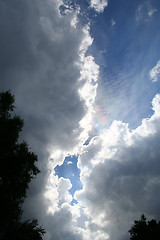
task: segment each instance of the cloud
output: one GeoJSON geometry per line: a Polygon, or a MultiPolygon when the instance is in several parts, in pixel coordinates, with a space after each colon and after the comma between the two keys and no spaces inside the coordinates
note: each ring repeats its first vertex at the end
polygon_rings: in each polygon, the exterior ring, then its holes
{"type": "Polygon", "coordinates": [[[72,161],[68,161],[67,164],[67,165],[71,164],[72,166],[73,162],[72,161]]]}
{"type": "Polygon", "coordinates": [[[156,65],[156,66],[151,69],[149,74],[150,78],[152,81],[153,82],[157,82],[160,76],[160,61],[158,61],[156,65]]]}
{"type": "Polygon", "coordinates": [[[94,92],[95,97],[98,69],[92,56],[85,56],[86,51],[91,44],[93,40],[90,36],[88,27],[84,28],[77,27],[71,23],[76,18],[77,11],[71,11],[64,16],[60,14],[59,8],[63,1],[52,1],[48,0],[44,5],[44,1],[39,1],[35,4],[30,2],[16,0],[13,4],[10,0],[1,3],[0,15],[0,19],[2,23],[0,31],[1,36],[0,43],[1,58],[0,59],[0,77],[1,79],[0,88],[4,90],[10,89],[16,95],[16,102],[17,112],[20,112],[25,121],[23,135],[28,142],[32,145],[32,149],[38,153],[42,153],[53,154],[57,161],[62,162],[63,152],[68,152],[76,146],[80,140],[79,137],[84,131],[87,132],[79,123],[89,111],[89,105],[85,105],[92,102],[95,99],[90,99],[90,91],[94,92]],[[89,94],[84,94],[86,87],[89,94]]]}
{"type": "Polygon", "coordinates": [[[143,7],[141,4],[136,10],[136,22],[140,23],[138,22],[142,21],[143,17],[142,11],[143,7]]]}
{"type": "Polygon", "coordinates": [[[10,0],[2,4],[1,11],[1,22],[3,22],[1,29],[1,50],[3,58],[1,56],[1,68],[0,75],[2,80],[1,87],[6,89],[10,88],[16,96],[16,101],[17,111],[21,112],[26,122],[24,132],[25,136],[29,142],[36,142],[39,148],[48,142],[48,149],[51,142],[52,145],[58,145],[63,148],[69,149],[76,140],[80,132],[79,121],[85,114],[85,110],[81,101],[77,90],[82,84],[77,80],[80,76],[81,60],[78,55],[78,51],[85,34],[79,29],[72,27],[70,23],[73,16],[72,13],[64,18],[60,18],[57,8],[57,2],[48,1],[46,5],[41,0],[36,4],[16,0],[13,5],[10,0]],[[67,140],[68,144],[65,143],[68,134],[71,134],[72,143],[67,140]],[[77,129],[77,133],[73,132],[73,129],[77,129]],[[12,20],[13,26],[10,25],[12,20]],[[61,128],[61,134],[59,131],[61,128]]]}
{"type": "Polygon", "coordinates": [[[47,219],[46,217],[47,222],[44,222],[44,227],[48,230],[46,235],[45,238],[46,239],[70,239],[75,240],[73,239],[82,240],[82,235],[80,231],[75,226],[75,222],[74,217],[76,217],[76,214],[74,214],[74,210],[76,213],[77,211],[76,212],[73,206],[72,209],[72,213],[71,210],[71,206],[67,204],[65,204],[56,212],[55,212],[54,216],[52,215],[47,215],[47,219]]]}
{"type": "Polygon", "coordinates": [[[107,8],[108,4],[108,1],[106,0],[91,0],[90,3],[90,7],[95,9],[95,11],[97,11],[99,13],[103,12],[106,6],[107,8]]]}
{"type": "MultiPolygon", "coordinates": [[[[157,94],[152,102],[154,114],[148,119],[144,119],[139,127],[131,131],[126,123],[114,121],[109,129],[102,130],[99,135],[92,138],[88,145],[83,145],[92,129],[92,119],[95,112],[93,107],[97,92],[99,67],[95,62],[93,56],[88,55],[87,51],[93,40],[90,34],[89,26],[81,27],[77,24],[78,9],[69,8],[63,15],[59,10],[64,1],[54,0],[39,1],[11,0],[6,0],[0,2],[0,20],[1,24],[0,33],[0,79],[0,89],[5,90],[11,89],[16,98],[16,111],[24,119],[25,123],[22,138],[28,141],[31,148],[39,157],[39,166],[42,173],[31,183],[27,198],[24,205],[24,218],[37,218],[47,231],[45,238],[47,240],[58,239],[75,240],[103,240],[109,237],[109,239],[121,240],[134,220],[143,212],[152,217],[158,217],[160,212],[158,191],[160,183],[158,178],[159,170],[159,122],[160,118],[159,107],[160,98],[157,94]],[[79,154],[78,163],[83,189],[75,194],[78,204],[71,205],[72,197],[69,191],[72,185],[69,179],[58,178],[53,168],[64,163],[65,156],[79,154]]],[[[91,1],[91,6],[98,12],[102,12],[107,5],[108,1],[91,1]]]]}
{"type": "Polygon", "coordinates": [[[153,17],[152,16],[156,11],[157,13],[157,9],[155,9],[151,8],[150,10],[149,8],[148,15],[149,17],[153,17]]]}
{"type": "Polygon", "coordinates": [[[72,199],[71,193],[70,195],[68,191],[69,190],[72,188],[72,185],[69,179],[61,178],[60,178],[58,182],[57,189],[59,193],[59,200],[61,205],[63,203],[61,202],[66,202],[71,203],[72,199]]]}
{"type": "MultiPolygon", "coordinates": [[[[128,239],[127,231],[132,225],[134,220],[140,217],[141,214],[144,213],[151,218],[158,218],[160,213],[159,198],[157,195],[160,185],[159,173],[160,169],[160,163],[159,159],[160,153],[159,145],[160,137],[159,133],[160,129],[160,95],[157,94],[152,101],[152,107],[155,113],[148,119],[143,119],[142,124],[134,130],[130,130],[127,124],[118,121],[114,121],[110,128],[102,133],[91,141],[88,146],[85,146],[83,151],[78,160],[78,165],[81,171],[81,180],[83,184],[83,189],[76,192],[75,196],[80,206],[84,208],[89,220],[89,231],[93,231],[93,225],[98,227],[104,233],[108,234],[110,239],[120,240],[121,239],[128,239]]],[[[102,240],[106,238],[98,238],[102,240]]]]}
{"type": "Polygon", "coordinates": [[[38,165],[42,173],[31,183],[27,198],[24,205],[24,218],[30,218],[35,217],[46,227],[47,235],[46,239],[82,239],[81,234],[75,225],[72,216],[76,216],[74,205],[71,212],[69,203],[73,200],[69,192],[72,183],[67,179],[59,178],[55,175],[54,168],[58,165],[62,164],[66,156],[76,154],[78,150],[88,138],[88,133],[90,129],[89,124],[92,112],[92,105],[96,95],[96,91],[99,68],[94,61],[93,57],[86,54],[88,48],[92,43],[93,40],[90,35],[88,26],[84,27],[79,27],[76,21],[78,10],[74,8],[62,15],[60,11],[60,7],[64,1],[54,0],[56,1],[49,0],[43,1],[8,0],[0,2],[0,20],[1,24],[0,31],[0,50],[1,54],[0,59],[0,90],[6,90],[10,89],[15,96],[16,100],[16,111],[24,120],[25,124],[21,138],[26,140],[29,144],[32,150],[38,155],[39,159],[38,165]],[[88,127],[85,126],[84,122],[88,122],[88,127]]]}
{"type": "Polygon", "coordinates": [[[136,8],[135,18],[137,23],[139,24],[150,21],[153,16],[156,11],[157,13],[157,9],[153,8],[148,2],[144,2],[146,3],[139,5],[137,9],[136,8]]]}
{"type": "Polygon", "coordinates": [[[116,24],[116,21],[113,19],[111,19],[111,25],[112,29],[116,24]]]}

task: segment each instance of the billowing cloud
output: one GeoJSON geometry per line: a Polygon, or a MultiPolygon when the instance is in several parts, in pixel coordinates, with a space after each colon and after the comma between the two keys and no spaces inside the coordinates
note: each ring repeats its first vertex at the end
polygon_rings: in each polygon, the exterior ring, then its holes
{"type": "Polygon", "coordinates": [[[1,41],[0,45],[3,58],[1,58],[1,88],[9,89],[10,88],[16,97],[16,101],[17,111],[21,111],[26,123],[24,133],[28,141],[39,145],[39,149],[47,143],[50,151],[50,144],[54,146],[58,145],[63,148],[69,149],[72,144],[76,144],[76,139],[79,134],[79,120],[85,115],[85,110],[78,94],[78,90],[82,84],[78,80],[80,76],[80,71],[82,63],[78,54],[78,50],[85,35],[81,29],[77,29],[71,26],[71,21],[73,17],[72,13],[64,18],[60,16],[57,8],[58,2],[49,1],[44,5],[43,1],[40,1],[36,4],[29,2],[15,0],[13,5],[10,1],[1,2],[1,22],[3,23],[1,29],[1,41]],[[70,138],[72,143],[65,144],[68,134],[71,134],[70,138]],[[72,131],[77,128],[77,131],[72,131]],[[59,131],[61,128],[61,134],[59,131]]]}
{"type": "Polygon", "coordinates": [[[61,162],[63,158],[63,152],[68,152],[75,147],[80,140],[79,138],[84,130],[83,126],[79,123],[87,113],[89,108],[88,102],[91,105],[95,97],[98,70],[92,56],[85,56],[86,51],[92,43],[92,39],[89,34],[89,27],[84,28],[76,27],[76,23],[72,24],[74,19],[76,18],[77,10],[71,11],[67,14],[61,16],[59,8],[62,1],[49,1],[45,2],[41,1],[34,3],[17,0],[13,2],[8,0],[1,2],[0,15],[1,26],[0,31],[1,36],[0,43],[1,58],[0,59],[0,77],[1,79],[0,88],[4,90],[10,89],[16,97],[16,102],[17,112],[21,112],[22,116],[25,120],[24,135],[25,139],[32,145],[32,149],[38,153],[43,149],[43,152],[53,153],[55,159],[61,162]],[[90,99],[91,92],[95,96],[90,99]]]}
{"type": "Polygon", "coordinates": [[[152,68],[149,74],[150,76],[150,80],[151,78],[152,82],[157,82],[160,76],[160,61],[158,61],[155,67],[152,68]]]}
{"type": "MultiPolygon", "coordinates": [[[[79,9],[72,9],[61,15],[60,8],[64,1],[54,0],[41,1],[9,0],[0,2],[0,20],[1,24],[0,29],[0,50],[1,54],[0,59],[0,90],[6,90],[10,89],[15,96],[16,100],[16,112],[23,118],[25,123],[23,132],[21,137],[29,142],[31,149],[38,155],[39,159],[38,163],[41,173],[31,184],[28,192],[28,196],[24,205],[24,217],[29,218],[36,217],[46,228],[48,239],[70,239],[75,239],[75,235],[71,210],[67,207],[72,200],[72,197],[69,192],[71,185],[69,179],[58,178],[54,173],[54,167],[63,163],[65,156],[76,153],[80,147],[88,137],[93,102],[96,95],[98,68],[92,56],[86,55],[87,49],[91,45],[93,40],[90,35],[88,26],[77,26],[76,20],[79,9]],[[55,226],[50,228],[50,222],[55,226]],[[85,122],[89,124],[85,127],[85,122]]],[[[78,240],[78,232],[76,238],[78,240]]]]}
{"type": "MultiPolygon", "coordinates": [[[[31,184],[24,207],[24,218],[36,217],[46,230],[45,240],[92,240],[105,240],[106,238],[118,240],[124,240],[128,229],[132,222],[143,213],[156,218],[160,214],[158,193],[160,184],[158,176],[160,168],[159,159],[159,146],[160,96],[156,95],[152,102],[154,114],[148,119],[144,119],[141,125],[134,130],[130,130],[128,124],[118,121],[114,121],[109,129],[105,129],[91,139],[88,145],[83,145],[88,138],[93,127],[92,120],[95,113],[94,104],[97,92],[99,71],[99,67],[95,62],[93,56],[88,55],[87,51],[93,40],[90,34],[89,26],[79,26],[78,19],[79,8],[75,9],[67,5],[63,6],[63,1],[55,0],[38,1],[12,0],[1,0],[0,5],[0,53],[0,90],[10,90],[16,96],[16,111],[24,119],[25,123],[22,138],[28,141],[31,148],[39,157],[38,164],[41,170],[40,174],[31,184]],[[75,197],[79,203],[71,204],[73,197],[69,192],[72,186],[71,180],[55,175],[54,167],[63,164],[64,158],[69,155],[78,154],[78,166],[80,170],[80,177],[84,188],[76,192],[75,197]],[[64,6],[65,11],[61,12],[64,6]]],[[[95,1],[91,0],[90,6],[100,13],[108,6],[108,1],[95,1]]],[[[151,17],[154,14],[150,12],[151,17]]]]}
{"type": "Polygon", "coordinates": [[[108,0],[91,0],[90,3],[90,7],[95,9],[95,11],[97,11],[99,13],[103,12],[106,6],[107,8],[108,4],[108,0]]]}
{"type": "MultiPolygon", "coordinates": [[[[84,147],[82,154],[80,155],[78,165],[81,170],[81,180],[83,184],[83,189],[75,193],[76,197],[81,207],[82,205],[86,210],[86,214],[90,220],[88,223],[89,230],[93,232],[93,224],[99,227],[103,233],[110,235],[109,239],[113,239],[117,240],[122,239],[128,239],[127,232],[135,219],[139,218],[142,213],[145,213],[148,217],[158,218],[160,213],[159,198],[157,195],[160,187],[159,170],[160,172],[160,163],[159,159],[160,153],[159,145],[160,137],[159,133],[160,129],[160,95],[156,95],[152,102],[154,113],[150,119],[143,119],[142,124],[134,130],[130,130],[127,124],[118,121],[114,121],[109,129],[105,131],[98,136],[93,138],[89,145],[84,147]]],[[[98,238],[102,240],[106,238],[98,238]]]]}

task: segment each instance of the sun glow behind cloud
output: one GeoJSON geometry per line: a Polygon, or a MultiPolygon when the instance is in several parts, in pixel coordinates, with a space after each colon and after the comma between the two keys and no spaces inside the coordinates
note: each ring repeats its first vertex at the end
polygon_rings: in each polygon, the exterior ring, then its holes
{"type": "MultiPolygon", "coordinates": [[[[71,154],[79,154],[78,161],[78,166],[80,170],[80,179],[83,184],[83,189],[76,192],[74,197],[77,201],[77,204],[69,207],[72,213],[74,207],[77,205],[77,214],[78,218],[80,209],[84,208],[89,209],[84,213],[81,212],[81,217],[85,219],[87,215],[92,220],[84,222],[88,228],[90,228],[91,222],[97,224],[98,229],[108,227],[108,222],[102,224],[100,215],[96,216],[96,219],[94,213],[85,205],[86,197],[82,205],[80,196],[88,190],[87,182],[91,175],[94,168],[100,164],[105,164],[106,160],[110,161],[124,146],[128,147],[134,145],[134,135],[148,136],[149,132],[146,131],[149,124],[149,120],[143,120],[142,125],[134,131],[132,133],[127,124],[120,121],[114,121],[109,129],[107,129],[107,114],[99,104],[95,104],[97,93],[99,71],[99,67],[95,62],[93,56],[86,56],[87,49],[92,44],[93,40],[90,36],[89,30],[89,26],[85,26],[83,30],[84,36],[82,43],[79,49],[79,54],[81,61],[80,67],[81,69],[81,74],[78,81],[82,84],[78,91],[81,99],[86,109],[86,115],[79,121],[80,126],[83,130],[79,136],[79,143],[71,152],[57,151],[58,150],[53,151],[53,157],[55,160],[57,155],[61,160],[60,165],[63,164],[65,157],[71,154]],[[84,142],[88,139],[89,135],[92,130],[97,136],[93,137],[87,146],[83,146],[84,142]],[[101,150],[97,149],[101,146],[101,150]],[[90,151],[92,155],[88,155],[90,151]]],[[[69,179],[59,178],[57,181],[57,185],[58,203],[57,207],[49,205],[48,211],[53,215],[61,210],[65,204],[71,204],[73,199],[69,191],[71,189],[72,185],[69,179]]],[[[95,231],[92,235],[90,231],[79,228],[84,234],[84,239],[91,239],[95,233],[98,239],[109,237],[109,235],[99,230],[95,231]]],[[[47,193],[46,198],[52,199],[52,195],[47,193]]],[[[100,97],[102,102],[105,98],[105,93],[100,97]]],[[[153,101],[157,102],[154,106],[159,106],[156,97],[153,101]]],[[[116,106],[113,106],[111,111],[116,112],[116,106]]],[[[53,175],[51,182],[56,180],[53,175]]],[[[121,106],[118,106],[120,112],[121,106]]],[[[150,132],[153,133],[153,127],[150,132]]],[[[50,189],[55,188],[53,185],[50,189]]],[[[105,213],[103,218],[106,219],[105,213]]],[[[79,220],[75,220],[77,224],[79,220]]],[[[58,163],[57,159],[55,163],[58,163]]],[[[121,102],[122,106],[123,102],[121,102]]]]}
{"type": "MultiPolygon", "coordinates": [[[[83,145],[88,138],[89,137],[89,133],[92,129],[92,125],[93,105],[96,97],[98,84],[97,84],[99,72],[99,66],[94,62],[94,57],[90,55],[85,55],[90,45],[92,44],[93,40],[90,35],[89,30],[89,25],[85,25],[82,30],[83,34],[83,38],[79,48],[79,62],[75,63],[80,67],[80,76],[78,80],[80,84],[80,88],[78,90],[79,95],[82,102],[86,111],[86,113],[83,118],[79,121],[79,125],[82,130],[80,134],[78,139],[78,143],[72,150],[66,151],[57,148],[55,149],[51,147],[49,150],[51,153],[48,169],[54,169],[58,165],[62,165],[66,157],[75,154],[79,154],[83,145]]],[[[59,208],[65,202],[71,203],[73,199],[69,191],[72,187],[71,183],[69,179],[59,178],[51,172],[46,185],[46,191],[44,195],[48,203],[48,212],[53,215],[59,208]],[[52,187],[54,190],[56,185],[57,186],[55,191],[57,192],[57,196],[59,196],[57,200],[54,197],[54,202],[57,201],[57,208],[54,203],[52,206],[52,187]],[[61,200],[61,197],[64,193],[64,196],[61,200]],[[58,186],[60,186],[65,186],[62,188],[58,186]]],[[[78,15],[78,11],[74,11],[73,19],[77,19],[76,14],[78,15]]],[[[74,28],[76,28],[76,21],[74,21],[74,24],[70,25],[74,28]]],[[[65,14],[64,18],[67,16],[65,14]]],[[[67,12],[64,13],[67,14],[67,12]]],[[[71,21],[72,23],[72,18],[71,21]]],[[[77,130],[72,130],[75,131],[77,130]]]]}
{"type": "MultiPolygon", "coordinates": [[[[89,210],[88,214],[94,219],[98,219],[101,213],[105,213],[107,215],[103,218],[106,219],[112,216],[114,209],[109,199],[113,197],[116,205],[116,198],[111,192],[108,194],[109,190],[114,191],[114,194],[120,194],[119,189],[118,190],[115,184],[114,187],[112,181],[120,181],[119,188],[123,183],[123,178],[127,178],[126,177],[127,172],[123,172],[125,164],[131,171],[129,178],[131,177],[133,173],[129,166],[130,164],[134,165],[133,158],[141,164],[145,164],[145,158],[141,163],[141,157],[146,155],[146,149],[150,141],[150,139],[159,138],[158,133],[160,117],[160,96],[156,95],[152,102],[154,113],[152,117],[147,119],[143,119],[142,123],[139,127],[134,130],[129,129],[129,125],[119,121],[114,121],[109,129],[104,129],[100,134],[95,137],[90,141],[89,145],[85,146],[79,158],[78,165],[81,170],[81,181],[85,187],[81,190],[76,192],[75,196],[80,205],[84,207],[85,206],[89,210]],[[98,185],[102,187],[102,191],[106,191],[106,194],[103,200],[99,202],[98,212],[95,210],[98,199],[98,196],[102,195],[99,190],[98,185]],[[100,179],[92,180],[98,176],[99,176],[98,171],[105,175],[106,180],[103,187],[100,179]],[[141,142],[145,142],[147,146],[142,147],[141,142]],[[90,206],[89,202],[92,203],[92,207],[88,207],[90,206]],[[136,145],[139,141],[140,146],[136,145]],[[140,152],[137,154],[138,148],[140,152]],[[95,193],[97,189],[99,193],[95,193]],[[103,173],[103,170],[106,166],[106,168],[103,173]],[[106,188],[105,183],[108,187],[106,188]],[[112,209],[110,214],[110,209],[112,209]],[[122,180],[121,177],[121,173],[122,175],[122,180]],[[110,177],[112,180],[111,182],[110,177]],[[106,199],[108,202],[107,204],[106,199]]],[[[150,155],[146,160],[147,165],[151,160],[150,157],[156,160],[156,154],[154,154],[154,144],[151,148],[153,148],[150,152],[150,155]]],[[[108,222],[100,221],[98,225],[102,224],[104,228],[108,229],[108,222]]],[[[114,235],[114,234],[110,228],[111,235],[116,237],[118,240],[118,236],[114,235]]],[[[146,178],[148,175],[145,176],[145,171],[142,175],[146,178]]],[[[132,194],[130,200],[132,203],[132,194]]],[[[125,201],[127,205],[127,198],[125,201]]],[[[117,215],[119,210],[117,208],[117,215]]],[[[116,225],[119,225],[118,221],[116,225]]],[[[121,189],[122,193],[124,191],[121,189]]],[[[150,181],[149,179],[146,181],[150,181]]],[[[113,229],[114,232],[114,226],[113,229]]]]}
{"type": "MultiPolygon", "coordinates": [[[[24,117],[25,125],[23,136],[31,145],[32,150],[38,153],[41,173],[31,185],[24,208],[24,215],[28,218],[37,217],[39,221],[47,231],[46,239],[67,240],[103,240],[107,238],[117,240],[126,239],[126,232],[132,222],[144,212],[151,217],[159,217],[160,213],[158,192],[160,184],[159,177],[160,167],[159,160],[160,152],[159,148],[160,136],[160,96],[153,91],[149,94],[153,97],[151,114],[141,115],[136,127],[130,127],[130,123],[136,112],[141,112],[152,85],[156,86],[159,75],[159,60],[155,67],[146,64],[151,55],[142,55],[146,50],[139,52],[142,35],[136,35],[137,45],[131,45],[127,42],[130,38],[142,24],[151,24],[151,20],[157,15],[154,7],[141,8],[131,0],[129,4],[134,4],[134,13],[128,15],[129,20],[132,16],[132,21],[126,21],[136,25],[127,28],[125,24],[127,16],[123,13],[123,8],[113,8],[119,11],[113,17],[108,10],[103,23],[98,25],[98,40],[103,40],[103,35],[101,29],[108,25],[109,32],[105,32],[108,41],[112,34],[110,43],[111,49],[111,54],[102,65],[106,65],[110,71],[106,71],[102,76],[102,69],[96,62],[90,47],[95,44],[90,28],[94,27],[96,11],[103,14],[104,8],[108,6],[108,1],[89,1],[85,11],[89,13],[85,19],[92,17],[93,22],[83,25],[80,21],[79,15],[83,16],[83,10],[72,1],[46,0],[40,0],[36,2],[21,0],[15,0],[12,5],[10,0],[6,0],[1,5],[0,12],[1,28],[0,49],[5,57],[5,68],[0,68],[1,79],[0,83],[3,89],[11,88],[16,98],[17,113],[24,117]],[[70,168],[70,173],[62,173],[62,167],[64,171],[70,168]],[[128,57],[121,58],[125,50],[128,57]],[[149,78],[149,71],[151,67],[150,76],[154,83],[153,85],[149,78]],[[112,54],[116,55],[116,60],[112,58],[112,54]],[[140,64],[144,59],[144,67],[140,64]],[[121,18],[121,31],[119,30],[121,18]],[[11,21],[15,27],[10,26],[11,21]],[[14,35],[16,41],[12,41],[14,35]],[[122,14],[120,19],[118,13],[122,14]],[[21,32],[21,35],[14,33],[21,32]],[[23,19],[22,23],[18,19],[23,19]],[[135,24],[137,19],[139,24],[135,24]],[[149,88],[145,88],[148,83],[149,88]],[[93,13],[94,17],[89,15],[93,13]]],[[[109,45],[105,50],[102,54],[109,54],[109,45]]],[[[151,108],[151,99],[147,100],[149,105],[148,109],[151,108]]],[[[154,63],[157,56],[149,62],[154,63]]],[[[146,45],[148,51],[148,41],[146,45]]]]}
{"type": "Polygon", "coordinates": [[[105,114],[101,106],[96,105],[94,108],[94,113],[92,117],[92,125],[94,129],[98,132],[99,132],[103,131],[106,127],[107,123],[107,119],[106,112],[105,114]]]}

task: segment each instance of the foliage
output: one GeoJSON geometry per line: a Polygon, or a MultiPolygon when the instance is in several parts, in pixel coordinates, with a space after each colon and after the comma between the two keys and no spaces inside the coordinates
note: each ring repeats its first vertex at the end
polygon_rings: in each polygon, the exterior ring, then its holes
{"type": "Polygon", "coordinates": [[[142,213],[141,219],[138,221],[134,221],[134,224],[129,231],[130,235],[131,235],[130,239],[133,240],[159,240],[160,238],[160,222],[157,223],[156,220],[153,219],[147,222],[146,219],[146,218],[142,213]]]}
{"type": "MultiPolygon", "coordinates": [[[[23,126],[23,120],[18,116],[13,114],[14,106],[14,96],[8,91],[6,92],[1,92],[0,95],[0,239],[5,239],[6,234],[13,231],[16,233],[18,229],[22,231],[22,229],[26,231],[31,230],[40,236],[43,232],[40,227],[36,226],[37,222],[34,221],[30,222],[20,223],[20,220],[22,212],[21,208],[25,198],[26,198],[26,191],[28,187],[31,180],[40,172],[35,164],[37,161],[37,157],[34,153],[29,151],[28,144],[24,141],[19,144],[19,135],[22,130],[23,126]]],[[[43,239],[41,238],[29,238],[32,239],[43,239]]],[[[17,240],[21,238],[16,237],[17,240]]],[[[24,239],[23,237],[20,239],[24,239]]]]}
{"type": "Polygon", "coordinates": [[[14,226],[10,227],[9,231],[7,231],[7,232],[3,238],[3,240],[13,239],[20,240],[41,240],[42,238],[42,234],[43,236],[45,232],[44,229],[40,226],[38,226],[38,222],[35,218],[34,220],[30,221],[29,220],[22,223],[21,222],[17,222],[14,226]]]}

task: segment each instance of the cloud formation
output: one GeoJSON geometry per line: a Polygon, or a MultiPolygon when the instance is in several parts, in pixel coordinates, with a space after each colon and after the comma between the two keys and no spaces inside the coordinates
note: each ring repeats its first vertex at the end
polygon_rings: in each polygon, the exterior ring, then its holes
{"type": "MultiPolygon", "coordinates": [[[[2,37],[0,41],[1,58],[0,59],[0,75],[1,81],[0,85],[1,89],[5,90],[11,89],[16,98],[17,112],[20,111],[25,121],[24,136],[32,145],[33,150],[41,152],[41,149],[50,153],[54,153],[54,158],[62,159],[61,150],[68,152],[75,147],[80,140],[80,135],[84,132],[84,128],[79,123],[88,112],[91,105],[95,97],[98,68],[92,56],[84,56],[88,48],[92,43],[92,39],[89,34],[89,27],[82,28],[72,24],[77,15],[77,10],[71,11],[67,14],[61,16],[59,8],[63,1],[52,1],[48,0],[45,4],[41,1],[34,3],[17,0],[13,2],[8,0],[1,3],[0,16],[2,23],[0,33],[2,37]]],[[[85,130],[85,138],[88,132],[85,130]]]]}
{"type": "MultiPolygon", "coordinates": [[[[86,213],[90,219],[89,229],[92,231],[93,223],[103,232],[108,234],[110,239],[114,239],[116,240],[128,238],[127,231],[134,220],[140,217],[141,213],[144,213],[150,217],[158,218],[160,212],[159,203],[159,198],[156,193],[159,191],[160,183],[159,175],[160,167],[159,155],[160,155],[159,145],[160,137],[159,133],[160,129],[160,95],[156,95],[152,102],[152,106],[154,113],[150,119],[143,119],[142,124],[134,130],[129,129],[128,124],[118,121],[114,121],[109,129],[98,136],[94,137],[87,147],[86,145],[83,151],[79,158],[78,165],[81,170],[81,180],[83,184],[83,189],[76,192],[76,198],[80,205],[86,208],[86,213]]],[[[99,239],[106,239],[104,238],[96,238],[99,239]]]]}
{"type": "MultiPolygon", "coordinates": [[[[93,130],[92,120],[94,116],[94,102],[96,98],[98,84],[99,68],[92,55],[88,55],[87,51],[93,40],[90,34],[89,26],[79,26],[78,19],[79,8],[75,9],[63,5],[63,1],[55,0],[38,1],[12,0],[1,0],[0,5],[0,53],[0,90],[6,90],[10,89],[16,98],[17,113],[24,119],[25,125],[22,138],[28,141],[31,148],[39,157],[39,166],[42,172],[31,184],[27,199],[24,205],[24,218],[36,217],[46,230],[45,240],[92,240],[103,240],[107,238],[117,240],[127,239],[127,231],[133,221],[140,216],[142,212],[151,217],[159,217],[160,211],[158,194],[160,185],[159,176],[160,167],[159,158],[160,153],[159,146],[160,138],[159,134],[160,128],[160,96],[156,95],[152,101],[153,115],[147,119],[143,119],[142,124],[134,130],[130,130],[128,124],[114,120],[109,129],[105,129],[95,136],[88,140],[89,131],[93,130]],[[78,166],[80,170],[80,177],[84,188],[74,194],[78,204],[71,204],[73,198],[69,191],[72,186],[70,179],[60,178],[55,174],[54,168],[63,163],[65,157],[71,154],[78,154],[78,166]],[[90,143],[87,145],[83,145],[86,140],[90,143]],[[62,13],[61,11],[64,6],[66,10],[62,13]]],[[[90,6],[100,13],[108,6],[108,1],[91,1],[90,6]]],[[[159,72],[159,61],[150,73],[151,78],[157,81],[159,72]]],[[[154,14],[150,12],[149,17],[154,14]]]]}
{"type": "Polygon", "coordinates": [[[152,81],[153,82],[157,82],[160,76],[160,61],[158,61],[156,65],[156,66],[151,69],[149,74],[150,78],[152,81]]]}
{"type": "MultiPolygon", "coordinates": [[[[75,28],[70,25],[73,14],[65,17],[65,21],[61,18],[57,9],[58,5],[56,0],[54,4],[49,0],[45,6],[42,0],[36,4],[29,2],[15,0],[13,5],[10,1],[2,2],[1,13],[1,22],[3,23],[1,29],[1,51],[4,58],[1,58],[1,87],[6,89],[11,88],[16,97],[16,102],[17,108],[23,115],[26,121],[25,132],[25,136],[30,134],[32,127],[32,138],[38,139],[39,144],[45,144],[51,142],[59,145],[68,149],[70,144],[68,141],[68,146],[64,143],[68,133],[72,135],[71,139],[77,138],[79,133],[73,132],[73,129],[79,129],[79,121],[85,113],[84,108],[79,97],[78,90],[81,84],[78,80],[80,76],[81,60],[78,54],[78,50],[85,35],[82,31],[75,28]],[[11,27],[10,22],[12,22],[14,27],[11,27]],[[52,127],[53,131],[49,131],[52,127]],[[74,120],[71,123],[70,119],[74,120]],[[61,134],[59,131],[61,128],[61,134]]],[[[27,136],[29,141],[32,141],[31,137],[27,136]]]]}
{"type": "Polygon", "coordinates": [[[108,0],[91,0],[90,3],[90,7],[95,9],[95,11],[97,11],[99,13],[103,12],[104,10],[108,5],[108,0]]]}
{"type": "Polygon", "coordinates": [[[59,9],[64,2],[57,0],[53,1],[49,0],[45,1],[41,0],[37,2],[33,1],[17,0],[13,1],[7,0],[0,3],[0,20],[1,24],[0,29],[0,50],[1,54],[0,59],[0,90],[6,90],[10,89],[15,96],[16,100],[16,112],[23,118],[25,123],[22,138],[28,141],[31,148],[39,157],[39,167],[42,173],[31,184],[27,199],[24,205],[24,217],[29,218],[36,217],[46,228],[48,239],[69,239],[75,239],[75,232],[77,232],[76,239],[78,239],[78,233],[74,228],[71,210],[67,207],[73,198],[69,193],[71,186],[70,181],[54,175],[54,167],[63,163],[65,156],[76,153],[80,147],[88,137],[93,102],[96,95],[98,68],[92,56],[86,55],[87,49],[91,45],[93,40],[90,36],[88,26],[81,27],[76,25],[77,9],[66,12],[62,15],[59,9]]]}

